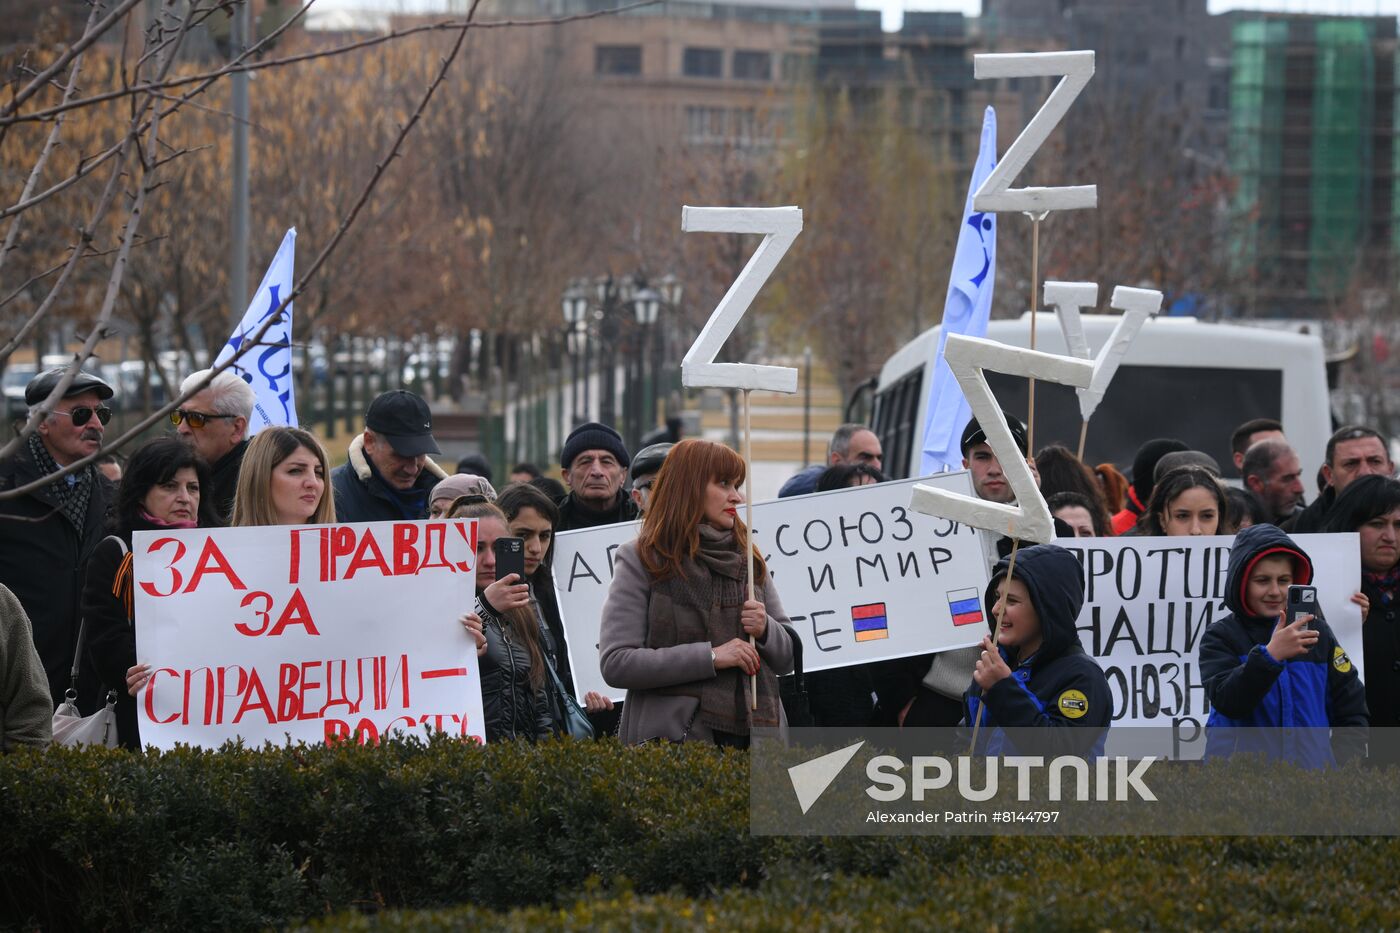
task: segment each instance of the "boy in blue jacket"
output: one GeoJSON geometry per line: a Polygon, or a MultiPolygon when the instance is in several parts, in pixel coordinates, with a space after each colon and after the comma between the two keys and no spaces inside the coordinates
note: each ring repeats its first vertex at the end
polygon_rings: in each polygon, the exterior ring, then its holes
{"type": "Polygon", "coordinates": [[[1237,752],[1259,753],[1310,768],[1329,767],[1364,754],[1368,718],[1363,685],[1355,668],[1325,620],[1303,614],[1291,626],[1283,623],[1289,585],[1310,583],[1314,572],[1309,558],[1284,532],[1270,524],[1248,526],[1237,535],[1230,557],[1224,599],[1232,614],[1208,626],[1198,650],[1201,673],[1212,709],[1206,725],[1206,757],[1228,756],[1237,752]]]}
{"type": "Polygon", "coordinates": [[[1054,545],[1036,545],[1019,549],[1013,573],[1008,580],[1009,557],[998,562],[984,599],[995,625],[993,637],[985,637],[969,690],[965,693],[966,725],[975,725],[982,716],[978,753],[992,755],[1014,754],[1073,755],[1095,758],[1102,753],[1112,712],[1112,700],[1105,675],[1097,663],[1083,648],[1075,625],[1085,597],[1081,565],[1069,551],[1054,545]],[[1036,729],[1034,740],[1021,731],[1012,745],[1002,729],[1036,729]]]}

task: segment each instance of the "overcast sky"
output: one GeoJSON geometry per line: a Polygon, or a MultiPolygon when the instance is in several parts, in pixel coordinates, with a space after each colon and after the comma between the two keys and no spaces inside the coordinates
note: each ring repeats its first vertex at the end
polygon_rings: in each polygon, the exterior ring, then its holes
{"type": "MultiPolygon", "coordinates": [[[[1208,8],[1213,14],[1230,10],[1249,9],[1304,13],[1337,13],[1355,15],[1400,15],[1400,0],[1208,0],[1208,8]]],[[[885,29],[892,30],[899,28],[903,10],[953,10],[972,16],[980,14],[981,0],[856,0],[861,8],[882,9],[885,29]]],[[[464,9],[467,4],[462,0],[315,0],[313,10],[348,9],[404,10],[422,11],[464,9]]]]}

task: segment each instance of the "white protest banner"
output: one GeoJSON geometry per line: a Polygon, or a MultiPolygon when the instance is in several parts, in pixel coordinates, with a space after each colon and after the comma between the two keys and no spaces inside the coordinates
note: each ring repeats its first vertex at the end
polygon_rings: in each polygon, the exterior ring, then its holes
{"type": "MultiPolygon", "coordinates": [[[[981,601],[989,575],[980,538],[972,527],[918,513],[907,507],[914,482],[965,493],[972,492],[967,471],[913,479],[775,500],[754,505],[753,537],[762,552],[783,605],[804,644],[804,670],[816,671],[976,644],[987,631],[981,601]]],[[[578,696],[594,690],[620,701],[625,693],[602,680],[597,649],[603,606],[611,580],[615,549],[636,537],[640,522],[564,532],[555,537],[553,575],[578,696]]]]}
{"type": "MultiPolygon", "coordinates": [[[[1204,726],[1210,712],[1199,670],[1199,644],[1207,626],[1231,613],[1224,603],[1224,590],[1233,536],[1189,537],[1064,538],[1055,542],[1073,552],[1085,568],[1086,601],[1077,623],[1084,648],[1103,666],[1114,701],[1113,727],[1140,726],[1170,727],[1175,740],[1171,757],[1199,758],[1204,749],[1204,726]]],[[[1304,534],[1292,538],[1312,560],[1321,613],[1363,677],[1360,609],[1349,601],[1361,579],[1358,537],[1354,534],[1304,534]]]]}
{"type": "Polygon", "coordinates": [[[202,529],[136,532],[133,543],[133,575],[138,661],[152,666],[150,681],[137,699],[141,741],[167,750],[177,742],[212,748],[236,738],[252,745],[349,737],[358,729],[361,741],[373,741],[392,732],[423,734],[424,727],[485,741],[475,644],[458,619],[473,603],[477,525],[474,520],[202,529]]]}
{"type": "MultiPolygon", "coordinates": [[[[246,350],[229,369],[253,387],[256,400],[246,433],[251,436],[265,427],[276,425],[297,426],[294,377],[292,371],[291,337],[293,305],[289,302],[275,322],[268,326],[257,345],[246,350]]],[[[257,334],[268,316],[278,309],[283,299],[292,291],[294,279],[294,256],[296,232],[293,228],[288,230],[237,328],[216,357],[215,365],[222,364],[240,350],[248,339],[257,334]]]]}

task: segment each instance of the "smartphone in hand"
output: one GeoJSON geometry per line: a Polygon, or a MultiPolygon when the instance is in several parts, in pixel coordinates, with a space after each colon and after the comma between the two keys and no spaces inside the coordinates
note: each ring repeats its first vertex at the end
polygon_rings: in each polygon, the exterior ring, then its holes
{"type": "Polygon", "coordinates": [[[494,541],[494,550],[496,561],[496,567],[495,572],[497,580],[504,580],[508,575],[513,573],[519,575],[516,584],[525,583],[525,561],[523,539],[518,537],[501,536],[494,541]]]}
{"type": "MultiPolygon", "coordinates": [[[[1285,618],[1285,624],[1292,625],[1300,615],[1311,615],[1317,619],[1320,615],[1317,605],[1317,597],[1316,588],[1310,585],[1291,585],[1288,589],[1285,618]]],[[[1311,628],[1311,623],[1304,627],[1311,628]]]]}

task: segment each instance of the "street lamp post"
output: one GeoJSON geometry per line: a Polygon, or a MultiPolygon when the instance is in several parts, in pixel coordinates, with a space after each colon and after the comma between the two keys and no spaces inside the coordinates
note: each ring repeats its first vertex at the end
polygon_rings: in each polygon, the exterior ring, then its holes
{"type": "Polygon", "coordinates": [[[644,285],[633,297],[633,309],[639,333],[635,343],[633,364],[634,378],[629,386],[629,396],[632,400],[630,407],[634,413],[634,442],[637,447],[641,446],[643,437],[655,423],[654,399],[648,383],[646,360],[653,328],[657,320],[662,297],[655,289],[644,285]]]}
{"type": "Polygon", "coordinates": [[[570,395],[574,426],[587,420],[581,416],[580,400],[583,388],[580,384],[581,361],[585,345],[586,318],[589,307],[588,295],[584,287],[576,282],[567,287],[560,301],[566,325],[565,336],[565,349],[570,361],[571,388],[570,395]]]}
{"type": "Polygon", "coordinates": [[[561,297],[567,351],[572,369],[572,407],[575,426],[591,418],[591,356],[596,352],[599,359],[599,420],[622,428],[622,433],[635,443],[656,423],[660,380],[664,367],[665,341],[654,334],[663,305],[675,310],[683,289],[673,274],[664,276],[653,289],[642,275],[615,278],[608,274],[593,281],[573,280],[561,297]],[[619,348],[626,381],[621,424],[617,424],[619,348]],[[620,331],[628,334],[627,347],[619,347],[620,331]],[[628,307],[632,311],[634,325],[623,323],[628,307]]]}
{"type": "MultiPolygon", "coordinates": [[[[665,368],[667,358],[668,336],[663,326],[661,339],[654,341],[652,369],[651,392],[653,408],[650,419],[656,421],[655,408],[660,397],[660,374],[665,368]]],[[[679,307],[683,292],[683,286],[674,274],[667,274],[659,281],[660,292],[668,310],[673,330],[679,323],[679,307]]]]}
{"type": "MultiPolygon", "coordinates": [[[[604,353],[616,347],[619,335],[621,306],[631,303],[635,289],[634,283],[630,277],[618,280],[609,275],[598,280],[597,289],[599,304],[594,316],[599,321],[599,334],[604,353]]],[[[614,359],[600,357],[600,376],[602,380],[600,402],[600,419],[604,424],[615,425],[617,416],[616,365],[614,359]]]]}

